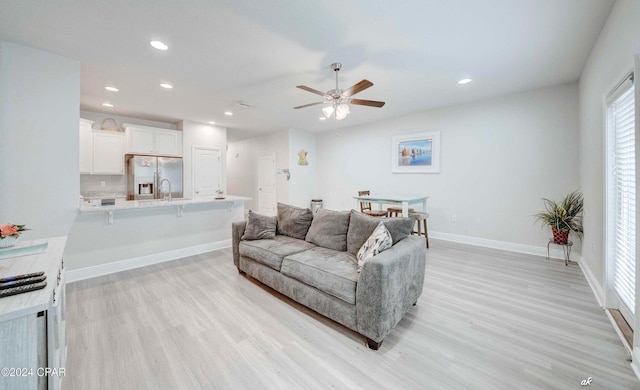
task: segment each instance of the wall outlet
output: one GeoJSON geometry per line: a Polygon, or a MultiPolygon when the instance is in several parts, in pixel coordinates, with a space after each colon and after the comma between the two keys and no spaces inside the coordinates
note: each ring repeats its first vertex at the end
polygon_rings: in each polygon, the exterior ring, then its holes
{"type": "Polygon", "coordinates": [[[452,215],[451,218],[451,222],[453,223],[457,223],[457,217],[456,215],[452,215]]]}
{"type": "Polygon", "coordinates": [[[101,187],[106,187],[106,182],[105,181],[101,181],[100,183],[101,187]]]}

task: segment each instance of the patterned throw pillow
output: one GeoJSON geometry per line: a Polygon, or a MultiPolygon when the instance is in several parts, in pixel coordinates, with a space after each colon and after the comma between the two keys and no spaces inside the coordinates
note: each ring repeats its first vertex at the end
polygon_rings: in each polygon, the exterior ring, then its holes
{"type": "Polygon", "coordinates": [[[359,250],[356,257],[358,262],[358,273],[366,261],[392,246],[392,239],[391,235],[383,222],[380,222],[372,233],[359,250]]]}

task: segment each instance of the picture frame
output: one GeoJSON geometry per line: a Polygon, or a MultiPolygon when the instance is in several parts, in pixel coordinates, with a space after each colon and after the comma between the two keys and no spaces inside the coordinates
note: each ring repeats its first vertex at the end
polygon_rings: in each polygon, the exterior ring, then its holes
{"type": "Polygon", "coordinates": [[[392,136],[392,173],[439,173],[440,169],[440,131],[432,131],[430,132],[425,132],[392,136]]]}

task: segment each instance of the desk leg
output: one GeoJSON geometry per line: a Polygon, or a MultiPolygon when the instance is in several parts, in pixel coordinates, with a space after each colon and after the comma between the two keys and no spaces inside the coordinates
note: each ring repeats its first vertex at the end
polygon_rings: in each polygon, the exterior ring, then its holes
{"type": "Polygon", "coordinates": [[[402,216],[404,217],[408,217],[408,202],[404,201],[403,203],[402,201],[402,216]]]}

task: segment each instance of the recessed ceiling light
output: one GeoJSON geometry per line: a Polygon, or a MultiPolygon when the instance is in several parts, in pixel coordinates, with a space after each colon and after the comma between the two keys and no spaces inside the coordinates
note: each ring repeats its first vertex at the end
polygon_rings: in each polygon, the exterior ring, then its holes
{"type": "Polygon", "coordinates": [[[107,107],[114,107],[113,104],[106,102],[105,102],[101,104],[104,106],[107,107]]]}
{"type": "Polygon", "coordinates": [[[214,125],[215,125],[216,122],[214,121],[208,121],[209,124],[214,125]]]}
{"type": "Polygon", "coordinates": [[[323,116],[322,116],[318,118],[319,120],[323,121],[327,119],[328,118],[326,118],[323,116]]]}
{"type": "Polygon", "coordinates": [[[106,86],[105,89],[109,91],[116,92],[120,91],[119,90],[118,88],[111,86],[106,86]]]}
{"type": "Polygon", "coordinates": [[[174,87],[170,84],[166,83],[161,83],[160,86],[166,89],[171,89],[174,87]]]}
{"type": "Polygon", "coordinates": [[[154,40],[150,42],[150,45],[155,48],[159,50],[164,50],[162,51],[168,50],[168,46],[164,43],[163,42],[154,40]]]}
{"type": "Polygon", "coordinates": [[[469,83],[473,80],[469,78],[464,78],[460,80],[459,79],[458,84],[464,85],[462,84],[465,84],[469,83]]]}
{"type": "Polygon", "coordinates": [[[231,116],[233,115],[233,112],[229,111],[226,111],[225,110],[224,115],[231,116]]]}

